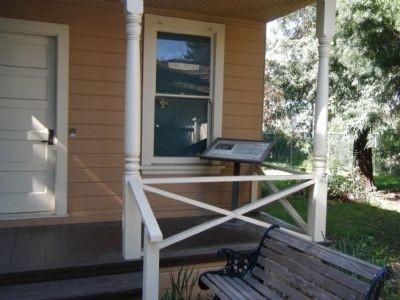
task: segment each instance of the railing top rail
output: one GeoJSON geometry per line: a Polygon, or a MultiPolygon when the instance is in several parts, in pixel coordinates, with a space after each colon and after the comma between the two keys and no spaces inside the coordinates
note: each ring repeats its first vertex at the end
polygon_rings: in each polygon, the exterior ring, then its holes
{"type": "Polygon", "coordinates": [[[136,199],[136,203],[139,209],[143,222],[147,229],[149,236],[150,242],[158,242],[163,240],[163,235],[149,203],[143,189],[141,182],[137,179],[130,178],[128,180],[128,184],[133,194],[136,199]]]}
{"type": "Polygon", "coordinates": [[[315,178],[315,175],[311,174],[295,174],[291,175],[258,175],[236,176],[220,176],[186,177],[152,178],[142,179],[142,183],[147,185],[152,184],[165,184],[188,183],[197,183],[220,182],[235,182],[258,181],[270,181],[293,180],[310,180],[315,178]]]}

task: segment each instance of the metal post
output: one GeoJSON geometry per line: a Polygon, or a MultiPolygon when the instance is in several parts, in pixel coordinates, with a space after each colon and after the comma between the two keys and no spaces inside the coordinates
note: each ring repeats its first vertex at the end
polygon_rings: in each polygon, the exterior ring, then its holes
{"type": "MultiPolygon", "coordinates": [[[[239,182],[233,182],[232,185],[232,194],[231,205],[231,209],[232,211],[238,207],[239,189],[239,182]]],[[[234,165],[234,173],[233,171],[234,176],[236,176],[240,175],[240,162],[236,162],[235,160],[234,165]]]]}

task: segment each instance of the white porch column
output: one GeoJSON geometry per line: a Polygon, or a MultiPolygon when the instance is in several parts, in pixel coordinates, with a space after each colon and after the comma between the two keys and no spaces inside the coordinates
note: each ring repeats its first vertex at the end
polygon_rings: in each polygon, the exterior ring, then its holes
{"type": "Polygon", "coordinates": [[[310,192],[308,207],[308,234],[312,237],[314,241],[323,241],[326,233],[327,194],[327,180],[326,175],[327,153],[327,127],[328,123],[329,73],[329,54],[331,41],[334,33],[336,6],[336,0],[317,0],[317,26],[316,33],[319,44],[318,50],[319,54],[319,63],[317,85],[317,96],[315,106],[314,129],[313,171],[316,177],[316,181],[315,185],[310,192]]]}
{"type": "Polygon", "coordinates": [[[140,176],[141,125],[141,72],[140,49],[141,26],[143,11],[143,0],[124,0],[123,2],[125,7],[127,43],[126,54],[125,99],[125,145],[124,149],[125,157],[125,165],[123,193],[123,255],[125,259],[135,259],[141,257],[141,217],[134,198],[128,192],[127,180],[130,178],[140,176]]]}

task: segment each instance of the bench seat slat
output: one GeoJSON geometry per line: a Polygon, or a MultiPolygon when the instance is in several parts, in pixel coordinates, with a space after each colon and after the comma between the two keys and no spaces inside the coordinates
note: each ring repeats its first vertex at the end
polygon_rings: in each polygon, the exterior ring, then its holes
{"type": "Polygon", "coordinates": [[[220,290],[224,293],[231,299],[241,300],[241,299],[235,292],[226,282],[220,275],[209,274],[208,276],[207,274],[207,278],[217,286],[218,286],[220,290]]]}
{"type": "Polygon", "coordinates": [[[317,299],[324,300],[333,299],[338,300],[339,298],[316,285],[308,281],[302,277],[292,272],[281,266],[280,261],[273,261],[268,258],[260,257],[258,263],[262,265],[265,269],[270,271],[276,274],[280,277],[282,281],[285,281],[288,286],[291,282],[299,291],[305,295],[310,295],[317,299]]]}
{"type": "Polygon", "coordinates": [[[232,298],[230,298],[220,289],[218,285],[214,284],[214,282],[210,281],[208,277],[207,277],[208,275],[202,277],[202,282],[207,285],[210,289],[212,289],[215,294],[216,295],[222,300],[229,300],[232,298]]]}
{"type": "Polygon", "coordinates": [[[302,264],[292,260],[289,257],[281,255],[268,248],[261,248],[261,254],[265,257],[277,262],[282,266],[289,270],[289,271],[302,277],[325,290],[340,297],[344,299],[356,299],[357,293],[353,290],[336,282],[331,279],[321,275],[313,270],[306,267],[302,264]]]}
{"type": "Polygon", "coordinates": [[[304,300],[308,298],[306,297],[298,291],[289,286],[285,281],[273,275],[269,274],[258,268],[253,269],[253,274],[264,282],[264,286],[269,286],[273,289],[274,289],[278,291],[283,295],[285,295],[293,299],[304,300]]]}
{"type": "MultiPolygon", "coordinates": [[[[319,258],[327,261],[338,266],[358,275],[362,276],[370,280],[374,277],[377,272],[379,272],[380,268],[367,262],[358,259],[353,257],[333,250],[315,243],[309,242],[301,239],[292,235],[285,233],[278,229],[275,229],[270,231],[268,236],[303,251],[313,255],[319,258]]],[[[267,238],[266,240],[263,242],[267,242],[267,238]]]]}
{"type": "Polygon", "coordinates": [[[242,279],[238,278],[234,277],[236,278],[232,278],[232,279],[237,286],[246,291],[249,297],[249,299],[260,300],[264,300],[265,298],[263,297],[254,289],[244,281],[242,279]]]}
{"type": "Polygon", "coordinates": [[[242,279],[251,286],[266,298],[268,299],[275,300],[280,300],[285,299],[281,297],[253,278],[249,276],[242,279]]]}
{"type": "Polygon", "coordinates": [[[263,246],[269,248],[293,260],[298,262],[312,270],[313,270],[324,276],[331,278],[342,285],[359,293],[365,294],[368,289],[369,285],[368,283],[357,279],[330,266],[326,264],[321,263],[319,259],[313,258],[303,253],[290,248],[286,245],[276,241],[269,239],[266,244],[265,242],[263,246]]]}
{"type": "Polygon", "coordinates": [[[235,294],[239,296],[240,299],[252,299],[252,297],[248,291],[248,288],[250,287],[242,288],[236,283],[232,277],[225,276],[221,276],[220,279],[225,281],[231,288],[235,293],[235,294]]]}

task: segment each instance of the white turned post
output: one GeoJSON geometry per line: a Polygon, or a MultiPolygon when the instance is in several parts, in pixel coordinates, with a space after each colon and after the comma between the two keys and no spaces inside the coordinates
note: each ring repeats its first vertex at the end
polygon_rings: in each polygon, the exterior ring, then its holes
{"type": "Polygon", "coordinates": [[[125,165],[123,195],[124,200],[123,211],[123,255],[125,259],[135,259],[141,257],[141,217],[133,196],[128,191],[128,179],[134,177],[140,177],[141,121],[141,75],[140,48],[141,26],[143,11],[143,0],[124,0],[126,20],[126,34],[127,38],[126,51],[126,56],[125,97],[125,145],[124,149],[125,157],[125,165]]]}
{"type": "Polygon", "coordinates": [[[313,157],[313,172],[316,177],[316,181],[314,187],[310,189],[308,208],[308,234],[312,237],[314,241],[323,241],[325,236],[326,230],[327,196],[327,180],[326,175],[327,153],[327,136],[328,114],[329,82],[329,57],[330,45],[334,32],[336,5],[336,0],[317,0],[317,26],[316,33],[319,44],[318,50],[319,54],[319,63],[317,85],[317,96],[315,105],[313,157]]]}
{"type": "Polygon", "coordinates": [[[145,229],[144,238],[144,253],[145,253],[143,265],[143,288],[142,295],[144,300],[158,300],[159,286],[159,248],[157,243],[151,242],[149,238],[149,234],[146,227],[145,229]]]}

